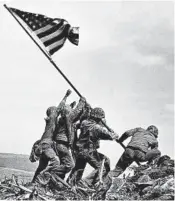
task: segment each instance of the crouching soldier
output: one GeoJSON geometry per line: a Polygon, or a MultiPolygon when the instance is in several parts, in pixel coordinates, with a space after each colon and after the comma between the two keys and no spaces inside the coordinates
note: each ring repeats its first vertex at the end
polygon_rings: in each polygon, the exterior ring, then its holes
{"type": "Polygon", "coordinates": [[[38,158],[39,160],[39,165],[37,169],[33,178],[32,183],[36,183],[45,184],[49,181],[50,174],[49,173],[55,172],[55,168],[56,170],[60,164],[60,161],[54,149],[53,138],[53,134],[55,130],[57,117],[63,108],[65,104],[67,98],[70,94],[71,92],[72,91],[68,90],[62,101],[60,103],[58,107],[53,106],[48,108],[46,112],[47,116],[45,120],[46,122],[45,130],[40,140],[36,141],[33,146],[31,154],[29,158],[31,162],[35,162],[38,158]]]}
{"type": "MultiPolygon", "coordinates": [[[[91,175],[93,175],[93,179],[92,177],[90,178],[94,180],[90,184],[94,185],[98,183],[100,179],[99,177],[99,173],[102,162],[102,159],[106,157],[105,156],[97,151],[97,149],[99,146],[99,141],[102,140],[114,140],[118,139],[118,135],[114,133],[108,131],[100,124],[101,120],[101,119],[105,118],[105,114],[103,110],[100,108],[95,108],[91,111],[89,119],[83,120],[80,126],[80,130],[81,130],[79,138],[76,144],[77,148],[76,155],[76,163],[74,168],[71,173],[69,180],[70,183],[74,184],[74,183],[78,184],[80,181],[83,175],[83,173],[87,163],[93,167],[95,169],[91,175]]],[[[102,172],[103,178],[106,174],[106,168],[104,168],[103,173],[102,172]]]]}
{"type": "Polygon", "coordinates": [[[132,162],[136,161],[137,162],[146,162],[147,160],[148,164],[150,164],[160,157],[161,153],[158,149],[158,143],[157,139],[158,135],[158,130],[155,126],[151,125],[146,130],[142,128],[137,128],[126,131],[119,139],[120,140],[117,141],[122,142],[128,138],[128,137],[132,136],[131,140],[127,146],[124,152],[117,163],[114,170],[112,170],[109,174],[110,177],[117,177],[126,170],[126,168],[130,166],[132,162]]]}

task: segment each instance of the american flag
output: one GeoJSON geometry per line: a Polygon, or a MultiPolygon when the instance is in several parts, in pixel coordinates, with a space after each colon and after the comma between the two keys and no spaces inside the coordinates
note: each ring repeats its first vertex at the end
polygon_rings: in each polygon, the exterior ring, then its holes
{"type": "Polygon", "coordinates": [[[46,16],[39,14],[32,13],[19,10],[14,8],[10,8],[10,9],[17,17],[21,18],[24,23],[28,26],[30,30],[32,30],[40,40],[45,47],[47,52],[51,55],[52,55],[63,46],[68,37],[69,41],[75,45],[78,45],[79,39],[79,28],[77,27],[71,27],[69,23],[66,20],[58,18],[50,18],[46,16]]]}

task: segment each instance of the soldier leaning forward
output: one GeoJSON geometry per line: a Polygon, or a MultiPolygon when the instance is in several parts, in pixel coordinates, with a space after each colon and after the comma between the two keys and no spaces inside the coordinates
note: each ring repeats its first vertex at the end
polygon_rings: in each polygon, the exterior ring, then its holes
{"type": "Polygon", "coordinates": [[[158,149],[158,143],[157,139],[158,135],[158,130],[155,126],[151,125],[146,130],[142,128],[137,128],[126,131],[119,139],[119,142],[123,142],[125,140],[129,137],[132,136],[131,140],[127,146],[126,149],[117,163],[115,169],[110,172],[109,175],[111,177],[117,177],[122,173],[124,172],[127,167],[131,165],[131,163],[135,161],[138,162],[144,162],[148,161],[148,164],[150,164],[160,157],[161,153],[158,149]]]}
{"type": "Polygon", "coordinates": [[[53,134],[56,126],[56,122],[57,118],[65,104],[67,98],[70,94],[71,92],[69,89],[61,102],[60,103],[58,107],[53,106],[48,108],[46,112],[47,116],[46,120],[45,118],[46,123],[45,130],[40,140],[39,140],[34,143],[30,157],[30,162],[35,162],[38,158],[39,160],[39,165],[36,171],[32,181],[33,183],[37,182],[38,183],[45,184],[46,180],[46,176],[49,171],[52,175],[52,172],[56,172],[55,171],[60,164],[60,161],[54,149],[53,138],[53,134]]]}
{"type": "Polygon", "coordinates": [[[86,102],[85,98],[80,98],[80,100],[78,104],[75,109],[72,109],[69,105],[65,105],[61,113],[61,118],[58,120],[54,135],[54,139],[56,142],[56,149],[59,156],[60,161],[60,165],[56,170],[59,176],[63,179],[64,179],[66,173],[67,173],[74,167],[74,163],[72,155],[70,151],[73,141],[73,130],[72,132],[73,127],[72,127],[74,122],[75,123],[79,118],[81,114],[86,102]]]}
{"type": "MultiPolygon", "coordinates": [[[[82,121],[80,128],[81,132],[78,140],[76,145],[77,145],[76,163],[74,169],[73,169],[71,174],[69,180],[72,184],[76,182],[76,183],[80,182],[81,179],[86,165],[88,163],[95,169],[95,173],[91,174],[94,176],[92,184],[98,183],[99,179],[99,171],[101,166],[102,160],[102,158],[105,158],[105,156],[97,151],[97,149],[99,146],[99,140],[114,140],[118,139],[118,135],[114,133],[108,131],[102,126],[100,124],[101,119],[105,117],[105,115],[104,111],[100,108],[94,108],[91,112],[90,117],[89,119],[82,121]]],[[[104,168],[103,175],[104,177],[106,173],[106,168],[104,168]]]]}

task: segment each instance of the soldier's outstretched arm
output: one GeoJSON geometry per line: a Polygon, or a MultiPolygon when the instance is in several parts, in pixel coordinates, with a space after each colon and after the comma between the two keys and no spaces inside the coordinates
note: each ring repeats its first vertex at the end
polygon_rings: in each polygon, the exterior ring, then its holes
{"type": "Polygon", "coordinates": [[[68,89],[64,97],[57,107],[57,111],[59,114],[65,105],[67,98],[71,93],[71,90],[68,89]]]}
{"type": "Polygon", "coordinates": [[[143,129],[139,127],[137,128],[131,129],[122,134],[122,135],[119,139],[118,141],[121,142],[125,141],[127,138],[132,136],[141,129],[143,129]]]}
{"type": "Polygon", "coordinates": [[[89,103],[86,102],[85,106],[84,107],[80,116],[80,121],[84,121],[83,120],[88,118],[89,116],[90,118],[90,114],[92,110],[92,109],[89,103]]]}
{"type": "Polygon", "coordinates": [[[96,137],[104,140],[118,140],[118,136],[119,138],[118,134],[117,134],[114,132],[107,131],[103,126],[97,125],[96,125],[94,129],[95,129],[95,131],[96,137]]]}
{"type": "Polygon", "coordinates": [[[70,122],[74,122],[77,121],[81,114],[86,102],[86,99],[83,97],[81,97],[79,102],[76,107],[69,115],[69,120],[70,122]]]}

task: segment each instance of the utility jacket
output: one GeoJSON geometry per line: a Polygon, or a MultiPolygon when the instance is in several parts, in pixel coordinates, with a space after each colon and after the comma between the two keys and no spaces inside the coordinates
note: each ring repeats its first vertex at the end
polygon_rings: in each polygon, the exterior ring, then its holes
{"type": "Polygon", "coordinates": [[[98,147],[99,149],[99,141],[102,140],[113,140],[115,136],[117,135],[113,133],[108,131],[102,126],[99,124],[97,124],[94,120],[88,119],[90,120],[86,120],[82,121],[80,128],[81,132],[78,140],[76,144],[80,151],[80,149],[89,149],[89,151],[95,151],[98,147]]]}
{"type": "Polygon", "coordinates": [[[158,142],[155,136],[150,132],[144,129],[139,127],[139,128],[132,129],[127,131],[120,137],[119,141],[122,142],[127,139],[127,138],[132,136],[131,140],[128,145],[127,147],[132,147],[140,150],[146,153],[149,149],[157,148],[158,146],[158,142]]]}

